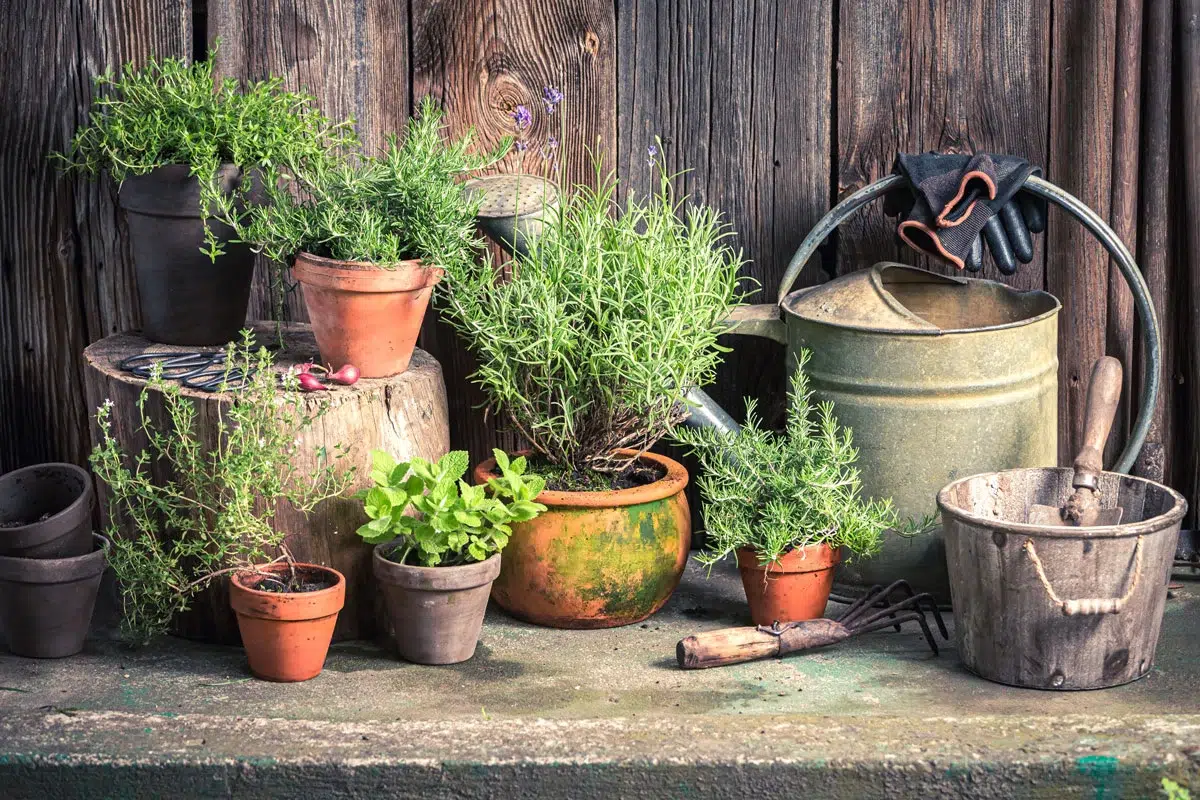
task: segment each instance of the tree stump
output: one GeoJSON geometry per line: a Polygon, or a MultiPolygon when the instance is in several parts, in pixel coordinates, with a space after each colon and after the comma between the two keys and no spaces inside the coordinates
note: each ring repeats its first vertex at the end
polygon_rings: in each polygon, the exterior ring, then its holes
{"type": "MultiPolygon", "coordinates": [[[[331,386],[331,391],[303,395],[306,405],[313,411],[328,401],[329,411],[301,436],[296,456],[316,468],[318,448],[325,447],[331,454],[338,443],[348,446],[348,456],[340,463],[358,468],[347,497],[326,501],[306,517],[282,501],[273,523],[286,534],[284,544],[298,561],[328,565],[346,575],[346,601],[335,628],[334,641],[373,637],[383,630],[372,572],[371,549],[354,531],[367,520],[359,503],[348,496],[369,483],[370,450],[379,448],[403,460],[416,455],[433,460],[449,451],[447,399],[440,365],[426,351],[415,350],[409,369],[400,375],[379,379],[361,379],[351,387],[331,386]]],[[[202,350],[151,343],[136,333],[119,333],[96,342],[84,350],[86,398],[91,413],[108,398],[113,402],[112,419],[114,433],[125,453],[136,453],[146,446],[146,437],[141,431],[137,400],[147,382],[121,370],[118,365],[127,357],[146,352],[180,352],[202,350]]],[[[217,580],[194,600],[192,609],[177,620],[175,633],[190,638],[235,645],[240,641],[235,617],[229,607],[227,580],[217,580]]],[[[283,328],[283,347],[274,352],[277,370],[320,359],[310,325],[292,323],[283,328]]],[[[228,395],[184,388],[183,393],[197,404],[197,425],[201,442],[210,443],[215,439],[217,412],[230,401],[228,395]]],[[[273,350],[278,344],[273,322],[254,325],[258,339],[273,350]]],[[[156,392],[147,402],[147,414],[157,422],[166,419],[161,394],[156,392]]],[[[98,487],[103,523],[108,524],[104,487],[98,487]]],[[[93,445],[100,439],[93,415],[91,431],[93,445]]],[[[119,531],[118,535],[133,535],[133,531],[119,531]]]]}

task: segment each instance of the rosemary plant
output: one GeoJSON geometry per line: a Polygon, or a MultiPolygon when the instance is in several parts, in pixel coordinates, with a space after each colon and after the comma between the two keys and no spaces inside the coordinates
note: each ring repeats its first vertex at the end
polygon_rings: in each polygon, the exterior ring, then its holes
{"type": "Polygon", "coordinates": [[[814,404],[805,369],[811,353],[802,349],[791,380],[786,433],[764,430],[752,399],[746,400],[746,423],[737,435],[729,435],[712,428],[676,430],[675,437],[699,458],[704,473],[697,481],[704,504],[706,548],[697,558],[708,566],[741,548],[752,548],[763,565],[773,562],[793,548],[823,544],[866,556],[878,551],[882,532],[900,523],[890,500],[863,500],[851,429],[839,427],[830,402],[814,404]]]}
{"type": "Polygon", "coordinates": [[[335,453],[319,452],[319,467],[300,470],[293,461],[299,438],[328,408],[322,405],[314,414],[305,411],[293,374],[283,375],[283,394],[277,391],[279,380],[268,351],[254,348],[250,333],[244,330],[242,342],[227,345],[226,380],[247,371],[251,376],[243,386],[224,386],[232,398],[214,427],[215,445],[202,441],[194,402],[183,395],[178,384],[153,374],[138,398],[140,431],[148,446],[129,458],[114,435],[111,400],[99,407],[95,416],[102,438],[91,454],[91,464],[98,477],[106,484],[112,546],[109,561],[121,585],[124,608],[123,628],[128,637],[142,642],[167,630],[176,614],[186,611],[195,595],[218,575],[264,562],[269,550],[281,549],[283,534],[272,525],[275,505],[284,500],[305,514],[324,500],[345,493],[355,470],[338,470],[338,462],[346,453],[340,445],[335,453]],[[161,393],[167,425],[157,422],[146,404],[152,393],[161,393]]]}
{"type": "Polygon", "coordinates": [[[738,272],[743,261],[724,241],[730,234],[715,210],[701,206],[684,208],[672,193],[670,176],[662,174],[658,190],[645,199],[632,197],[620,208],[615,200],[616,180],[597,169],[596,188],[580,186],[564,197],[527,253],[514,256],[510,281],[497,280],[489,264],[463,263],[467,269],[450,271],[445,304],[449,318],[479,362],[472,379],[485,390],[490,407],[502,412],[542,460],[588,489],[596,473],[619,473],[631,467],[636,457],[616,455],[617,448],[646,451],[687,415],[683,399],[686,388],[710,382],[722,350],[716,342],[729,307],[740,299],[738,272]]]}
{"type": "MultiPolygon", "coordinates": [[[[332,122],[316,108],[314,96],[285,90],[280,77],[247,83],[232,78],[214,79],[215,48],[205,61],[189,64],[176,58],[152,59],[142,68],[127,62],[116,76],[109,72],[95,78],[96,96],[89,122],[77,131],[66,154],[54,154],[66,167],[92,176],[105,171],[118,183],[131,175],[142,175],[169,164],[186,164],[201,183],[200,216],[237,218],[255,182],[244,179],[231,195],[223,189],[217,175],[222,164],[232,163],[244,171],[259,170],[262,184],[274,187],[283,176],[283,164],[289,169],[319,169],[344,148],[357,143],[352,121],[332,122]]],[[[214,260],[223,248],[207,225],[206,250],[214,260]]]]}

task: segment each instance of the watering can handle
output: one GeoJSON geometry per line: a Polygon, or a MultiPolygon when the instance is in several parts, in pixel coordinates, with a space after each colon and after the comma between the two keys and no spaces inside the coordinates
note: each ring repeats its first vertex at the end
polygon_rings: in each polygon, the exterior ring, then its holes
{"type": "MultiPolygon", "coordinates": [[[[1138,414],[1125,448],[1113,469],[1117,473],[1128,473],[1141,449],[1149,430],[1159,389],[1161,368],[1161,332],[1148,287],[1132,255],[1114,231],[1091,209],[1075,197],[1050,182],[1031,175],[1021,189],[1043,198],[1066,210],[1082,223],[1106,249],[1116,263],[1131,290],[1139,319],[1146,356],[1138,414]]],[[[843,222],[863,207],[906,182],[903,176],[889,175],[855,192],[836,205],[811,230],[792,258],[779,287],[777,302],[782,303],[804,266],[824,240],[843,222]]]]}

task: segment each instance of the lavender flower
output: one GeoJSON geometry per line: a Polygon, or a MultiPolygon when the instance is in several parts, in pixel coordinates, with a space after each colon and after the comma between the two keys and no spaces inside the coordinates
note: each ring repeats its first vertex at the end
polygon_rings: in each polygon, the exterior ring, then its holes
{"type": "Polygon", "coordinates": [[[547,146],[549,150],[553,150],[558,149],[559,143],[556,137],[550,134],[547,139],[547,146]]]}
{"type": "Polygon", "coordinates": [[[521,131],[528,129],[532,123],[532,117],[531,113],[527,107],[523,105],[517,105],[512,114],[512,118],[514,119],[517,129],[521,131]]]}
{"type": "Polygon", "coordinates": [[[543,101],[546,106],[548,114],[553,114],[557,105],[563,100],[564,96],[557,88],[548,86],[543,88],[543,101]]]}
{"type": "Polygon", "coordinates": [[[514,145],[515,149],[519,152],[525,152],[528,148],[528,143],[523,140],[517,140],[514,145]]]}
{"type": "Polygon", "coordinates": [[[647,164],[653,167],[655,158],[658,154],[658,150],[657,146],[652,144],[647,149],[647,164]]]}

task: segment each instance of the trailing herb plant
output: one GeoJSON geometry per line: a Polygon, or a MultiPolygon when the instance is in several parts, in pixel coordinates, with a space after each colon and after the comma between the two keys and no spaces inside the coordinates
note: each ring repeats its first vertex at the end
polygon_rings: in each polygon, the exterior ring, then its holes
{"type": "MultiPolygon", "coordinates": [[[[319,170],[335,160],[341,150],[357,143],[352,121],[333,122],[316,109],[314,96],[285,90],[279,76],[256,82],[214,78],[215,48],[205,61],[189,64],[177,58],[152,59],[141,68],[126,62],[116,76],[109,72],[95,77],[96,96],[89,122],[77,131],[66,154],[55,154],[67,169],[93,175],[106,171],[117,183],[132,175],[143,175],[165,165],[186,164],[201,183],[200,211],[202,218],[221,217],[227,221],[240,219],[254,182],[245,180],[230,194],[218,176],[222,163],[260,172],[262,185],[275,188],[293,170],[319,170]]],[[[207,252],[214,260],[222,249],[212,230],[206,229],[207,252]]]]}
{"type": "Polygon", "coordinates": [[[778,433],[763,429],[752,398],[746,401],[746,424],[733,436],[712,428],[676,430],[675,437],[699,458],[704,473],[697,482],[704,504],[706,548],[697,558],[708,566],[741,548],[754,549],[761,565],[772,563],[794,548],[823,544],[835,549],[843,547],[863,557],[877,552],[883,531],[898,526],[899,520],[890,500],[864,500],[851,429],[839,427],[830,402],[814,403],[805,370],[811,352],[802,349],[791,380],[786,432],[778,433]]]}
{"type": "Polygon", "coordinates": [[[294,180],[289,184],[264,186],[264,202],[239,215],[229,215],[226,219],[238,232],[240,238],[275,262],[289,265],[299,251],[338,260],[367,262],[389,268],[404,260],[419,259],[431,265],[459,272],[482,245],[475,231],[476,203],[464,194],[460,180],[465,173],[490,166],[507,152],[512,140],[504,138],[491,153],[473,153],[474,130],[449,143],[443,142],[444,113],[434,100],[426,97],[417,116],[410,120],[403,139],[392,135],[380,156],[359,155],[341,160],[313,160],[295,164],[285,162],[294,180]]]}
{"type": "Polygon", "coordinates": [[[726,243],[730,233],[715,210],[700,205],[684,208],[671,189],[671,176],[661,172],[657,191],[645,198],[630,196],[622,206],[616,201],[616,180],[597,169],[596,188],[578,186],[546,213],[544,231],[531,242],[528,252],[514,254],[510,280],[498,280],[489,264],[463,263],[464,269],[450,272],[446,302],[451,320],[480,364],[471,379],[484,389],[491,408],[502,413],[531,446],[538,458],[537,472],[551,478],[555,488],[588,489],[612,487],[612,474],[634,470],[638,457],[615,453],[623,447],[642,454],[688,415],[683,396],[688,388],[710,382],[723,349],[716,343],[730,306],[740,300],[738,272],[743,259],[726,243]]]}
{"type": "Polygon", "coordinates": [[[284,534],[273,526],[274,509],[279,500],[306,514],[326,499],[342,495],[348,488],[355,469],[340,470],[338,463],[346,454],[341,446],[332,454],[320,449],[316,469],[294,463],[299,438],[329,408],[323,404],[314,412],[306,411],[293,373],[282,375],[283,393],[277,391],[280,379],[265,348],[255,348],[250,332],[244,330],[242,340],[226,348],[225,390],[231,399],[218,413],[213,447],[201,440],[196,404],[182,393],[180,385],[154,372],[138,398],[139,432],[146,437],[147,447],[131,457],[124,453],[112,430],[112,401],[106,401],[95,413],[102,439],[89,458],[95,473],[107,486],[111,543],[109,561],[122,588],[124,630],[129,637],[142,642],[167,630],[176,615],[187,610],[196,594],[218,575],[267,562],[269,550],[282,549],[284,534]],[[167,424],[158,421],[146,404],[153,394],[161,394],[167,424]],[[249,374],[244,384],[234,379],[249,374]]]}
{"type": "Polygon", "coordinates": [[[534,500],[545,486],[542,478],[527,475],[525,458],[509,459],[501,450],[494,450],[500,476],[490,478],[486,486],[473,486],[462,480],[470,463],[467,451],[451,451],[434,463],[419,457],[398,464],[387,452],[377,450],[372,452],[373,463],[371,476],[375,486],[358,493],[370,522],[358,528],[358,534],[371,545],[396,540],[387,557],[396,563],[430,567],[451,566],[483,561],[504,549],[511,534],[511,524],[531,520],[547,508],[534,500]]]}

